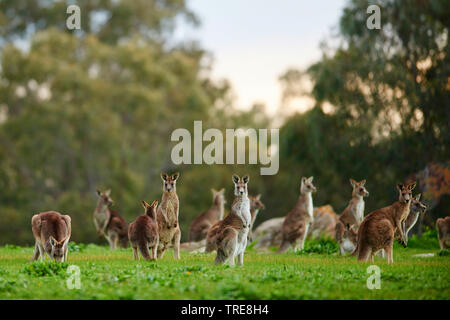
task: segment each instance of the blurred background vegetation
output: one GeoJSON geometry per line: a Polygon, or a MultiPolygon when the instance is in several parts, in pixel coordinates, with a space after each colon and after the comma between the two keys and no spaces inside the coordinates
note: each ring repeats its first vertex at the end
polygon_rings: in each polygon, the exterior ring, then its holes
{"type": "Polygon", "coordinates": [[[352,196],[348,178],[366,179],[370,196],[366,202],[366,212],[391,204],[396,198],[395,182],[416,179],[420,181],[417,192],[424,192],[424,199],[431,209],[424,222],[432,227],[437,216],[449,215],[450,171],[450,47],[449,42],[450,6],[447,0],[385,0],[376,2],[382,9],[382,30],[367,30],[366,25],[368,1],[351,0],[341,15],[336,49],[324,42],[322,59],[305,70],[280,70],[280,82],[284,89],[279,118],[269,117],[260,104],[247,111],[238,110],[233,102],[228,81],[213,81],[208,74],[212,66],[208,54],[197,42],[174,41],[173,32],[180,17],[193,25],[200,24],[195,12],[191,12],[185,0],[92,0],[88,1],[0,0],[0,243],[33,244],[30,223],[31,215],[42,211],[55,210],[72,215],[72,239],[77,242],[105,242],[96,235],[91,215],[96,205],[95,189],[111,188],[116,208],[129,223],[142,211],[140,200],[161,199],[160,171],[181,171],[177,189],[180,200],[180,220],[184,241],[191,220],[210,206],[212,196],[209,188],[226,188],[228,207],[232,200],[231,173],[250,174],[250,194],[260,193],[267,209],[260,213],[256,225],[269,218],[285,215],[298,198],[300,177],[313,175],[318,191],[314,197],[315,205],[331,204],[339,214],[352,196]],[[203,128],[261,128],[280,127],[280,172],[274,176],[259,176],[260,165],[192,165],[174,166],[170,159],[171,148],[170,133],[177,128],[193,129],[193,120],[203,120],[203,128]],[[282,112],[283,104],[302,93],[301,81],[306,77],[312,81],[311,97],[316,101],[315,107],[307,112],[287,115],[282,112]],[[69,31],[66,27],[66,6],[75,3],[82,9],[81,30],[69,31]]]}

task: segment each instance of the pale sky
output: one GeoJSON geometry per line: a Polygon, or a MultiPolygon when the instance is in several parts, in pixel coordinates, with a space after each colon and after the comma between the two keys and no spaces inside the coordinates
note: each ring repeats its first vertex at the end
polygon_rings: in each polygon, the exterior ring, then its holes
{"type": "MultiPolygon", "coordinates": [[[[319,45],[321,41],[335,33],[342,10],[348,0],[318,0],[312,1],[295,0],[189,0],[188,5],[199,17],[202,25],[196,29],[181,27],[176,32],[176,37],[198,39],[203,47],[214,55],[213,79],[227,78],[231,82],[236,98],[236,106],[243,108],[248,108],[254,103],[264,103],[270,113],[274,112],[279,105],[281,90],[277,79],[289,66],[303,69],[319,59],[321,55],[319,45]]],[[[298,109],[304,109],[306,102],[299,101],[298,109]]]]}

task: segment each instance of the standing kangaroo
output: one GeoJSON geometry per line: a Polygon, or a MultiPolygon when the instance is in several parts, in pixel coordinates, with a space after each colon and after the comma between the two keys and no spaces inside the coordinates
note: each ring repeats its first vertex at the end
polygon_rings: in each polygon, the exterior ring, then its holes
{"type": "Polygon", "coordinates": [[[441,250],[447,249],[450,248],[450,216],[448,216],[444,218],[438,218],[436,222],[436,225],[438,233],[438,237],[440,245],[441,250]]]}
{"type": "Polygon", "coordinates": [[[252,233],[253,226],[259,212],[259,210],[261,210],[265,209],[265,205],[261,202],[260,197],[261,199],[261,194],[257,194],[259,195],[253,196],[249,195],[250,203],[251,224],[251,226],[249,232],[248,241],[251,242],[253,238],[252,233]]]}
{"type": "Polygon", "coordinates": [[[244,255],[247,244],[247,239],[251,224],[250,203],[248,196],[248,185],[249,179],[248,175],[241,178],[234,174],[232,178],[234,185],[234,192],[235,198],[231,207],[230,213],[218,224],[215,244],[217,249],[217,255],[215,261],[216,264],[222,264],[228,260],[230,266],[234,266],[236,256],[238,265],[243,265],[244,261],[244,255]]]}
{"type": "Polygon", "coordinates": [[[399,235],[399,239],[404,247],[406,247],[407,241],[404,228],[404,224],[409,214],[412,197],[412,191],[416,185],[416,181],[407,185],[400,183],[396,184],[399,192],[399,200],[391,205],[374,211],[365,217],[360,226],[358,233],[358,244],[353,254],[358,254],[358,261],[364,261],[373,260],[373,255],[379,250],[384,249],[387,255],[387,263],[393,263],[393,244],[396,231],[399,235]]]}
{"type": "Polygon", "coordinates": [[[179,200],[176,191],[176,183],[180,173],[175,173],[170,176],[165,173],[161,173],[161,177],[163,181],[163,192],[162,199],[157,211],[157,219],[159,234],[158,259],[163,257],[165,250],[170,246],[174,246],[174,256],[176,260],[180,258],[179,250],[180,246],[181,232],[178,221],[179,211],[179,200]]]}
{"type": "Polygon", "coordinates": [[[301,177],[300,195],[296,205],[294,207],[287,215],[282,226],[282,244],[277,252],[281,253],[287,250],[292,245],[294,245],[294,250],[296,253],[298,249],[302,250],[304,248],[304,244],[309,228],[313,221],[313,207],[312,192],[316,192],[316,188],[312,182],[314,177],[307,178],[301,177]]]}
{"type": "MultiPolygon", "coordinates": [[[[420,214],[425,212],[427,208],[424,204],[419,201],[421,196],[421,194],[419,194],[412,198],[412,199],[410,207],[410,212],[408,215],[407,219],[405,220],[403,228],[405,233],[406,239],[407,241],[408,239],[408,235],[409,231],[413,228],[417,221],[420,215],[420,214]]],[[[385,253],[384,249],[380,249],[382,250],[378,251],[377,255],[383,257],[381,258],[385,258],[385,253]]],[[[398,230],[395,234],[396,238],[400,239],[399,238],[399,234],[398,230]]]]}
{"type": "Polygon", "coordinates": [[[94,222],[98,236],[105,236],[110,245],[111,250],[116,249],[118,242],[121,248],[127,248],[128,238],[128,227],[126,221],[116,212],[108,208],[114,203],[110,196],[111,190],[108,189],[104,192],[97,190],[98,199],[97,206],[94,212],[94,222]]]}
{"type": "Polygon", "coordinates": [[[189,234],[189,241],[200,241],[205,239],[208,231],[214,224],[223,219],[224,211],[224,205],[226,201],[224,197],[224,193],[225,189],[223,188],[219,191],[214,190],[216,189],[211,189],[213,196],[213,203],[209,210],[203,213],[199,216],[195,218],[190,227],[189,234]]]}
{"type": "Polygon", "coordinates": [[[62,261],[67,261],[68,244],[71,234],[71,220],[70,216],[61,214],[54,211],[47,211],[49,212],[44,212],[34,215],[31,220],[32,230],[35,240],[35,248],[32,260],[37,260],[39,257],[42,262],[46,254],[52,259],[59,262],[62,261]]]}
{"type": "Polygon", "coordinates": [[[348,232],[352,226],[355,226],[355,230],[357,230],[364,217],[364,209],[365,205],[363,197],[368,197],[369,193],[364,187],[366,180],[358,182],[350,178],[350,182],[353,188],[352,194],[352,198],[349,203],[340,216],[335,228],[335,238],[339,245],[340,252],[343,256],[346,252],[352,252],[356,246],[356,241],[352,241],[349,237],[353,237],[352,232],[348,232]]]}
{"type": "Polygon", "coordinates": [[[156,199],[151,205],[144,201],[142,203],[145,210],[145,214],[139,216],[134,222],[130,223],[128,233],[135,260],[139,260],[138,249],[145,260],[157,260],[157,250],[159,242],[158,225],[156,221],[156,212],[158,204],[156,199]],[[149,248],[152,248],[152,255],[150,257],[149,248]]]}

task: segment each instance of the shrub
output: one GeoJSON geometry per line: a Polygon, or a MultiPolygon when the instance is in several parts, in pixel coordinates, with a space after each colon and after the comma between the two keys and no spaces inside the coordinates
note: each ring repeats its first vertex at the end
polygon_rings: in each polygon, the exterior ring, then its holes
{"type": "Polygon", "coordinates": [[[54,275],[60,276],[65,275],[68,264],[66,263],[61,263],[50,261],[42,262],[34,261],[24,267],[22,271],[26,274],[37,277],[52,276],[56,276],[54,275]]]}

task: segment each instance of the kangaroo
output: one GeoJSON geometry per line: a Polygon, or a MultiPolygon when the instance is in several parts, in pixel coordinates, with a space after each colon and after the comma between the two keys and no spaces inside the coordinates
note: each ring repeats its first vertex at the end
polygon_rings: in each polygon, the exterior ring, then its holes
{"type": "Polygon", "coordinates": [[[43,261],[46,253],[50,258],[50,259],[59,262],[67,262],[68,243],[71,235],[71,220],[70,216],[61,214],[54,211],[47,211],[49,212],[44,212],[34,215],[31,220],[32,230],[35,240],[35,247],[32,261],[37,260],[40,256],[40,260],[43,261]]]}
{"type": "Polygon", "coordinates": [[[441,250],[447,249],[450,248],[450,216],[448,216],[444,218],[438,218],[436,222],[436,226],[438,231],[438,236],[441,250]]]}
{"type": "Polygon", "coordinates": [[[367,180],[363,180],[358,182],[350,178],[350,183],[353,188],[352,194],[352,198],[349,203],[340,216],[336,224],[335,231],[335,238],[339,245],[340,254],[344,255],[346,251],[347,252],[351,252],[355,249],[356,245],[356,241],[353,241],[347,237],[352,233],[347,232],[351,226],[356,226],[356,230],[357,230],[364,217],[364,209],[365,205],[363,197],[368,197],[369,193],[364,186],[367,180]]]}
{"type": "Polygon", "coordinates": [[[97,206],[94,212],[94,222],[98,235],[105,237],[110,245],[111,250],[116,249],[118,242],[121,248],[127,248],[128,238],[128,226],[125,220],[120,215],[120,214],[108,208],[115,202],[110,198],[111,190],[109,189],[104,192],[97,190],[98,199],[97,206]]]}
{"type": "Polygon", "coordinates": [[[224,193],[225,189],[223,188],[219,191],[214,190],[216,189],[211,189],[213,196],[213,203],[209,210],[203,213],[199,216],[195,218],[190,227],[189,234],[189,241],[200,241],[205,239],[208,231],[214,224],[223,219],[224,211],[224,205],[226,201],[224,197],[224,193]]]}
{"type": "Polygon", "coordinates": [[[162,258],[166,249],[170,246],[174,246],[174,256],[176,260],[180,258],[179,250],[180,246],[181,232],[178,221],[179,211],[179,200],[176,191],[176,183],[180,173],[175,173],[169,176],[167,173],[161,173],[161,177],[163,181],[163,192],[162,199],[157,211],[157,219],[159,235],[158,258],[162,258]]]}
{"type": "Polygon", "coordinates": [[[316,192],[316,187],[312,184],[313,177],[307,178],[303,177],[301,178],[300,195],[297,203],[294,207],[286,216],[282,226],[282,242],[278,251],[276,252],[280,253],[284,252],[292,245],[294,245],[294,250],[296,253],[298,249],[303,250],[305,241],[309,228],[313,221],[313,207],[312,192],[316,192]]]}
{"type": "Polygon", "coordinates": [[[135,260],[139,260],[138,249],[145,260],[157,260],[157,250],[159,241],[158,226],[156,219],[156,212],[158,204],[156,199],[151,205],[144,201],[142,203],[145,210],[145,214],[139,216],[134,222],[130,223],[128,233],[135,260]],[[150,257],[149,248],[152,248],[152,255],[150,257]]]}
{"type": "Polygon", "coordinates": [[[250,203],[251,224],[251,226],[249,232],[248,241],[251,242],[253,238],[252,232],[253,226],[258,214],[260,209],[264,210],[265,209],[265,205],[261,202],[260,197],[261,199],[261,194],[257,194],[259,195],[253,196],[249,195],[250,203]]]}
{"type": "MultiPolygon", "coordinates": [[[[407,241],[408,239],[408,235],[409,231],[413,228],[416,223],[418,219],[420,214],[425,212],[427,208],[424,204],[419,201],[422,194],[418,194],[412,199],[410,207],[410,212],[407,218],[404,223],[404,230],[406,238],[407,241]]],[[[385,253],[384,249],[380,249],[382,250],[378,251],[377,255],[383,258],[385,258],[385,253]]],[[[398,240],[399,238],[399,234],[397,231],[395,235],[398,240]]]]}
{"type": "Polygon", "coordinates": [[[393,263],[393,244],[395,233],[399,232],[399,239],[403,246],[406,247],[407,241],[404,229],[404,224],[409,214],[412,197],[412,191],[416,185],[416,181],[407,185],[400,183],[396,184],[399,192],[399,200],[391,205],[374,211],[365,217],[360,226],[358,232],[358,242],[353,254],[358,254],[358,261],[364,261],[373,260],[374,254],[379,250],[384,249],[386,253],[388,263],[393,263]]]}
{"type": "Polygon", "coordinates": [[[235,198],[231,207],[231,211],[219,224],[217,228],[216,242],[217,254],[215,261],[216,264],[222,264],[228,260],[230,266],[234,266],[236,256],[238,265],[243,265],[244,261],[244,255],[247,244],[247,239],[251,224],[250,203],[248,196],[248,188],[249,176],[245,175],[241,180],[235,173],[232,178],[234,185],[234,192],[235,198]]]}
{"type": "Polygon", "coordinates": [[[410,212],[407,218],[404,223],[404,233],[406,237],[406,240],[408,240],[408,235],[409,231],[413,228],[417,221],[421,213],[425,213],[426,209],[427,211],[427,206],[421,202],[420,201],[421,194],[419,194],[412,198],[410,208],[410,212]]]}

